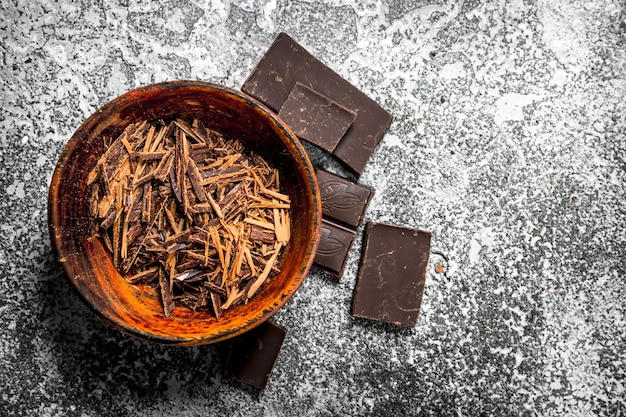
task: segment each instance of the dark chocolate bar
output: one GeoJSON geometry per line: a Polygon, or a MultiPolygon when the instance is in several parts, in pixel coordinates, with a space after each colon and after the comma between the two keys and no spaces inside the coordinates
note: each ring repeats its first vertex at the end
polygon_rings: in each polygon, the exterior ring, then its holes
{"type": "Polygon", "coordinates": [[[314,266],[338,278],[342,276],[343,271],[348,255],[350,249],[356,234],[354,230],[349,229],[322,217],[321,232],[321,237],[314,261],[314,266]]]}
{"type": "Polygon", "coordinates": [[[364,246],[353,296],[352,313],[353,317],[364,318],[413,328],[417,324],[425,283],[430,252],[431,232],[372,222],[367,224],[365,233],[364,246]]]}
{"type": "Polygon", "coordinates": [[[241,335],[237,336],[231,340],[225,366],[224,375],[228,378],[235,379],[261,389],[265,387],[279,353],[287,331],[282,327],[272,322],[264,322],[251,330],[241,335]]]}
{"type": "Polygon", "coordinates": [[[297,82],[307,86],[322,96],[354,112],[356,116],[350,127],[334,149],[332,154],[343,163],[357,176],[361,174],[372,153],[391,123],[393,117],[374,101],[312,55],[285,33],[280,33],[243,85],[242,91],[260,100],[277,113],[286,101],[297,82]]]}
{"type": "Polygon", "coordinates": [[[343,107],[339,104],[311,89],[297,81],[289,96],[280,109],[278,115],[294,132],[298,137],[320,147],[329,153],[333,152],[347,130],[356,118],[356,113],[343,107]]]}
{"type": "Polygon", "coordinates": [[[323,215],[334,220],[354,228],[358,228],[362,221],[368,204],[374,193],[374,190],[319,168],[316,168],[315,172],[318,181],[322,203],[322,207],[323,215]]]}

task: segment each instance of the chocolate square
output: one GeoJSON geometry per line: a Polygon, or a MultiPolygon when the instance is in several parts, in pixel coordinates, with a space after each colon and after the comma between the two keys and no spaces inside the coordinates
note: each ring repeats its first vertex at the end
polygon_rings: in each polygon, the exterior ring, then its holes
{"type": "Polygon", "coordinates": [[[356,229],[361,223],[370,200],[374,193],[374,190],[319,168],[317,167],[315,171],[318,182],[322,203],[322,207],[323,215],[334,220],[356,229]]]}
{"type": "Polygon", "coordinates": [[[279,117],[286,122],[298,137],[320,147],[328,153],[332,153],[356,117],[356,113],[344,107],[303,84],[297,82],[278,113],[279,117]]]}
{"type": "Polygon", "coordinates": [[[227,378],[235,379],[261,389],[265,387],[269,378],[279,353],[287,331],[283,327],[271,322],[264,322],[251,330],[232,339],[229,348],[224,373],[227,378]]]}
{"type": "Polygon", "coordinates": [[[356,234],[354,230],[349,229],[322,217],[321,232],[321,237],[314,261],[313,265],[338,278],[342,276],[343,271],[352,244],[356,234]]]}
{"type": "Polygon", "coordinates": [[[354,112],[356,116],[352,124],[334,149],[332,154],[352,171],[357,177],[361,174],[372,153],[391,123],[393,117],[374,101],[312,55],[285,33],[280,33],[243,85],[242,91],[260,100],[275,112],[279,111],[298,81],[329,99],[354,112]]]}
{"type": "Polygon", "coordinates": [[[353,296],[352,313],[353,317],[364,318],[413,328],[417,324],[425,283],[430,252],[431,232],[379,223],[369,222],[366,227],[364,246],[353,296]]]}

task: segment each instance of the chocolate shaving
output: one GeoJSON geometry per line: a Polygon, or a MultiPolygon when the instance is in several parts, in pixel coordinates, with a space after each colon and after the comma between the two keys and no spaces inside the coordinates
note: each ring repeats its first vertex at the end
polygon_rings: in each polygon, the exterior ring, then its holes
{"type": "Polygon", "coordinates": [[[165,152],[139,152],[133,151],[131,155],[131,157],[136,159],[143,160],[159,160],[163,158],[166,154],[165,152]]]}
{"type": "Polygon", "coordinates": [[[252,240],[259,241],[272,244],[275,242],[275,233],[269,232],[259,226],[253,224],[250,228],[250,239],[252,240]]]}
{"type": "Polygon", "coordinates": [[[207,202],[207,197],[203,187],[202,180],[202,176],[196,164],[192,158],[188,156],[187,161],[187,174],[190,180],[194,191],[196,195],[201,202],[207,202]]]}
{"type": "Polygon", "coordinates": [[[131,284],[155,287],[160,295],[165,316],[170,317],[178,306],[211,312],[218,318],[235,305],[247,302],[267,281],[280,272],[281,254],[290,237],[290,197],[279,189],[278,171],[272,168],[258,155],[245,153],[242,143],[206,128],[198,119],[190,122],[178,119],[171,122],[138,123],[128,126],[121,135],[112,141],[89,175],[90,196],[89,211],[94,219],[96,234],[112,254],[113,263],[131,284]]]}
{"type": "Polygon", "coordinates": [[[162,300],[164,311],[164,315],[167,317],[171,316],[175,308],[175,303],[173,299],[173,296],[170,285],[164,271],[160,268],[158,273],[159,279],[159,284],[162,300]]]}

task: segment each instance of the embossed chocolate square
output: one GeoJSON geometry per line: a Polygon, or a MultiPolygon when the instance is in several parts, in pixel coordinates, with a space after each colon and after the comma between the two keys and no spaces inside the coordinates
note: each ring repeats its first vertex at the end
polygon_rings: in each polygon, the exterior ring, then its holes
{"type": "Polygon", "coordinates": [[[357,229],[363,220],[367,206],[374,193],[373,189],[354,182],[319,168],[316,168],[315,171],[319,186],[322,203],[322,209],[323,215],[327,217],[351,227],[357,229]]]}
{"type": "Polygon", "coordinates": [[[356,235],[355,230],[349,229],[322,217],[321,233],[321,237],[314,261],[314,266],[338,278],[342,276],[345,265],[351,246],[356,235]]]}

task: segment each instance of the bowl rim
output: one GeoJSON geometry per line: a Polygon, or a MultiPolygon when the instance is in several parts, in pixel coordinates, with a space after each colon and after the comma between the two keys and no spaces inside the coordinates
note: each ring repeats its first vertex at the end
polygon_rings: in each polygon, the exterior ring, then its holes
{"type": "Polygon", "coordinates": [[[312,163],[304,147],[295,133],[275,112],[255,98],[237,89],[215,83],[197,80],[174,80],[140,86],[115,97],[101,106],[86,118],[73,133],[61,152],[54,170],[48,190],[48,229],[52,250],[63,269],[65,277],[84,304],[106,323],[133,337],[161,344],[178,345],[198,345],[218,342],[248,331],[266,321],[282,308],[301,286],[312,267],[321,235],[322,206],[319,188],[312,163]],[[57,222],[61,219],[60,189],[58,185],[64,178],[68,166],[68,162],[81,144],[79,134],[101,113],[111,108],[117,103],[135,94],[157,89],[173,89],[186,87],[197,87],[211,91],[219,91],[243,100],[246,104],[258,110],[273,121],[272,125],[280,129],[294,146],[301,159],[304,173],[312,187],[312,218],[314,222],[313,239],[308,243],[306,262],[301,268],[298,279],[290,282],[289,290],[281,292],[279,301],[269,307],[263,309],[262,314],[229,331],[206,337],[169,337],[139,330],[125,322],[115,320],[96,307],[80,289],[75,281],[75,271],[68,261],[68,252],[62,244],[62,236],[57,230],[57,222]]]}

